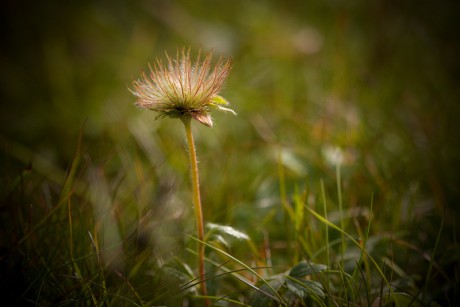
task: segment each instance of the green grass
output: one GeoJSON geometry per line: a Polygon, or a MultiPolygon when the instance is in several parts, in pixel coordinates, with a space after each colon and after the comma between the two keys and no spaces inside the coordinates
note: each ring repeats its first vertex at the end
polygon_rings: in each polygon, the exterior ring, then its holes
{"type": "Polygon", "coordinates": [[[213,113],[215,128],[192,126],[197,149],[205,226],[206,274],[209,301],[215,306],[437,306],[459,305],[460,251],[458,240],[459,158],[458,50],[456,4],[399,3],[388,6],[382,1],[364,4],[333,1],[315,2],[236,1],[232,6],[224,1],[180,1],[156,4],[118,2],[114,3],[38,4],[26,11],[12,4],[4,18],[8,31],[1,51],[0,176],[0,291],[3,305],[70,306],[201,306],[205,299],[199,295],[194,214],[192,208],[186,140],[180,122],[168,119],[154,120],[155,115],[135,109],[128,87],[147,62],[185,45],[233,57],[233,69],[222,92],[239,116],[213,113]]]}
{"type": "MultiPolygon", "coordinates": [[[[22,178],[15,189],[22,190],[39,187],[43,190],[25,195],[39,195],[36,208],[15,207],[13,228],[16,232],[2,261],[18,257],[23,287],[14,299],[18,302],[28,302],[38,305],[131,305],[135,306],[156,305],[181,305],[183,301],[203,302],[197,291],[199,281],[196,275],[194,243],[197,239],[187,234],[194,227],[183,206],[177,218],[177,211],[160,212],[169,208],[145,209],[138,208],[146,190],[153,194],[149,180],[152,170],[141,168],[119,170],[125,176],[115,175],[111,182],[102,169],[89,164],[82,166],[82,142],[81,138],[62,186],[52,189],[48,188],[49,198],[56,200],[47,206],[42,184],[52,184],[45,178],[22,178]],[[85,185],[82,173],[90,173],[89,183],[85,185]]],[[[328,202],[324,184],[322,180],[315,188],[294,189],[292,194],[286,194],[285,203],[280,200],[256,220],[266,229],[267,234],[262,241],[258,226],[244,230],[214,224],[206,229],[207,271],[206,280],[209,286],[209,299],[216,304],[236,304],[256,306],[313,304],[319,306],[388,304],[421,306],[427,303],[433,290],[430,276],[446,274],[435,260],[442,229],[442,224],[433,247],[432,257],[427,256],[423,270],[407,271],[405,261],[394,255],[409,254],[411,259],[424,257],[424,253],[407,241],[405,234],[373,232],[373,225],[379,223],[374,211],[372,197],[364,207],[350,210],[328,202]]],[[[136,165],[140,157],[133,155],[132,165],[136,165]]],[[[337,174],[338,184],[343,180],[337,174]]]]}

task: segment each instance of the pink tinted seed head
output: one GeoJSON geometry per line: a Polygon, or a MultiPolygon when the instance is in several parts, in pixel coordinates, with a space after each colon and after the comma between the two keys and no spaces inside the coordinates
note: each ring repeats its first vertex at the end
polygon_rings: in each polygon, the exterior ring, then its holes
{"type": "Polygon", "coordinates": [[[188,116],[207,126],[212,126],[213,124],[209,111],[211,107],[237,114],[232,110],[223,106],[229,105],[224,98],[218,95],[231,69],[231,60],[222,58],[222,57],[212,66],[212,53],[207,53],[203,61],[201,59],[201,52],[199,52],[195,62],[192,62],[190,55],[190,50],[181,49],[181,51],[177,51],[176,58],[171,58],[166,52],[166,63],[164,64],[162,60],[158,59],[153,67],[150,66],[150,74],[142,73],[140,79],[133,81],[133,88],[131,91],[137,99],[135,104],[140,108],[156,111],[159,118],[164,116],[181,118],[188,116]]]}

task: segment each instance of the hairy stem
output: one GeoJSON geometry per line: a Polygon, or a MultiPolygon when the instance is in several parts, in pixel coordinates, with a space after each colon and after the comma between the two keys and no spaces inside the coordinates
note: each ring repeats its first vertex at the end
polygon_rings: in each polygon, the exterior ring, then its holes
{"type": "MultiPolygon", "coordinates": [[[[198,263],[199,273],[201,284],[201,293],[203,296],[207,296],[207,291],[205,279],[204,260],[204,255],[205,245],[201,242],[204,241],[204,228],[203,217],[200,194],[199,185],[199,179],[195,146],[192,132],[191,127],[191,116],[184,116],[181,118],[185,127],[188,145],[192,179],[193,201],[195,210],[195,214],[198,236],[198,263]]],[[[208,301],[206,299],[206,305],[208,305],[208,301]]]]}

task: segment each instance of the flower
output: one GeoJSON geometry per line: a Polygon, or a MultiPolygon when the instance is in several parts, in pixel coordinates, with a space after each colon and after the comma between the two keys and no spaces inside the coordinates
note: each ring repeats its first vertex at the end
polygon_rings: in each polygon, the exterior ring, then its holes
{"type": "Polygon", "coordinates": [[[159,117],[174,117],[182,118],[188,116],[207,126],[211,127],[213,123],[209,112],[211,107],[237,114],[232,110],[223,106],[229,105],[224,98],[218,95],[231,69],[231,59],[220,58],[214,66],[211,66],[212,52],[208,53],[203,61],[200,60],[201,52],[200,51],[194,64],[190,56],[190,49],[186,51],[183,49],[177,52],[176,59],[172,59],[166,52],[167,65],[164,65],[162,61],[157,59],[156,64],[153,69],[150,65],[150,75],[148,76],[142,71],[141,79],[133,81],[133,88],[131,91],[137,98],[136,105],[141,108],[155,111],[159,113],[159,117]]]}

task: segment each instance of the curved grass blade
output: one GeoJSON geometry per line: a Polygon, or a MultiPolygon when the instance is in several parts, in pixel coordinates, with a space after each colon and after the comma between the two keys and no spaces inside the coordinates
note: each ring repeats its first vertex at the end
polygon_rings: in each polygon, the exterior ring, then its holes
{"type": "MultiPolygon", "coordinates": [[[[365,253],[375,267],[387,286],[389,290],[391,295],[395,294],[388,280],[380,267],[376,261],[366,250],[366,249],[349,234],[342,229],[331,222],[322,216],[312,209],[307,206],[305,206],[308,211],[315,217],[323,223],[332,228],[338,231],[344,235],[364,253],[365,253]]],[[[398,301],[395,296],[395,302],[397,306],[400,306],[399,301],[398,301]]]]}

